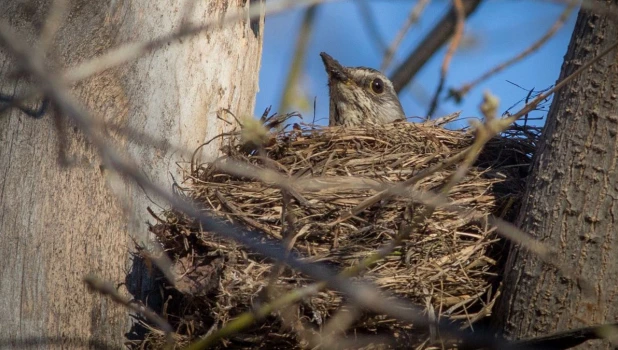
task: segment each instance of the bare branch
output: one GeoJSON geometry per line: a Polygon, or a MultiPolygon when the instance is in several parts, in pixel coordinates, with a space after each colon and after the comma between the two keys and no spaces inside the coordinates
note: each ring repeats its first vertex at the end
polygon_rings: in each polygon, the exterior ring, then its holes
{"type": "Polygon", "coordinates": [[[479,77],[457,89],[450,91],[450,97],[454,97],[457,101],[461,99],[473,88],[490,77],[499,72],[520,61],[529,55],[541,48],[547,41],[553,37],[558,30],[563,27],[565,23],[579,2],[579,0],[571,0],[550,29],[538,40],[519,54],[491,69],[479,77]]]}
{"type": "Polygon", "coordinates": [[[93,290],[98,292],[103,295],[107,295],[115,302],[139,314],[141,314],[148,320],[152,322],[164,332],[165,332],[168,345],[172,345],[173,341],[172,336],[173,330],[169,323],[154,312],[145,305],[139,305],[120,295],[111,283],[103,281],[97,277],[92,275],[84,277],[84,282],[93,290]]]}
{"type": "Polygon", "coordinates": [[[55,35],[62,24],[68,12],[68,0],[53,0],[47,18],[43,26],[40,39],[41,45],[43,51],[47,51],[51,45],[53,41],[55,35]]]}
{"type": "Polygon", "coordinates": [[[412,26],[417,23],[420,16],[423,11],[428,4],[432,0],[419,0],[415,6],[412,9],[406,21],[399,31],[396,35],[393,41],[386,51],[381,67],[381,70],[384,71],[389,68],[390,64],[395,53],[398,49],[405,36],[412,26]]]}
{"type": "Polygon", "coordinates": [[[433,97],[426,117],[430,119],[437,107],[439,98],[445,83],[447,73],[453,56],[463,36],[465,23],[465,11],[462,0],[453,0],[453,8],[455,9],[456,19],[455,31],[453,37],[446,53],[441,67],[439,83],[433,97]]]}
{"type": "MultiPolygon", "coordinates": [[[[455,9],[451,9],[434,27],[426,36],[424,40],[419,45],[392,74],[390,78],[396,91],[400,92],[416,74],[420,69],[447,41],[455,31],[456,19],[455,9]]],[[[466,17],[470,16],[477,8],[483,0],[467,0],[463,3],[466,17]]]]}
{"type": "Polygon", "coordinates": [[[111,50],[100,56],[69,69],[63,75],[67,83],[74,83],[106,70],[120,65],[124,63],[137,58],[145,54],[159,49],[171,43],[178,42],[178,39],[196,35],[213,29],[221,25],[241,20],[258,18],[262,13],[269,15],[285,11],[294,8],[337,0],[286,0],[276,2],[270,1],[263,5],[262,2],[252,2],[248,10],[229,13],[225,15],[222,19],[217,18],[202,24],[192,26],[187,23],[177,31],[152,40],[147,42],[127,44],[111,50]]]}
{"type": "Polygon", "coordinates": [[[363,22],[363,27],[367,32],[370,39],[380,52],[386,52],[387,46],[385,42],[381,36],[376,22],[367,0],[357,0],[352,3],[357,5],[360,13],[360,17],[363,22]]]}
{"type": "Polygon", "coordinates": [[[319,5],[312,5],[306,9],[303,18],[298,36],[296,40],[296,46],[290,69],[288,73],[283,95],[281,99],[281,104],[278,110],[281,113],[285,113],[292,103],[300,76],[301,76],[302,70],[306,56],[307,47],[315,21],[315,17],[319,5]]]}

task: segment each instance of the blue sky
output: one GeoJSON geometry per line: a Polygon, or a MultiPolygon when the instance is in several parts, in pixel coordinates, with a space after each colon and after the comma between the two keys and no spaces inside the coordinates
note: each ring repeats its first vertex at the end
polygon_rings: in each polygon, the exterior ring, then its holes
{"type": "MultiPolygon", "coordinates": [[[[557,2],[506,0],[486,0],[466,23],[465,42],[453,59],[445,87],[458,87],[483,73],[490,68],[519,53],[543,35],[553,24],[565,7],[557,2]]],[[[347,66],[364,66],[379,68],[383,54],[371,39],[360,15],[359,6],[350,0],[323,4],[319,9],[310,40],[302,78],[299,87],[309,102],[309,109],[302,109],[302,105],[293,106],[290,110],[300,110],[308,123],[314,118],[313,101],[316,97],[316,123],[325,124],[328,119],[328,101],[327,78],[319,54],[323,50],[347,66]]],[[[450,102],[441,103],[440,114],[462,111],[462,117],[479,117],[478,107],[484,90],[488,90],[501,99],[501,113],[524,98],[528,91],[509,83],[514,83],[526,89],[545,89],[556,82],[575,22],[577,12],[575,10],[565,25],[543,48],[519,63],[488,80],[470,92],[460,105],[450,102]]],[[[303,10],[296,10],[266,18],[262,65],[255,114],[259,116],[264,109],[272,104],[274,112],[279,106],[303,14],[303,10]]],[[[438,84],[439,72],[445,50],[443,49],[419,72],[412,83],[399,95],[407,117],[424,116],[428,108],[428,101],[438,84]],[[426,96],[422,101],[423,90],[426,96]]],[[[370,7],[381,37],[389,45],[417,1],[391,0],[366,1],[370,7]]],[[[426,9],[421,21],[411,30],[402,44],[391,68],[401,62],[448,9],[451,1],[433,0],[426,9]]],[[[545,112],[540,112],[535,116],[544,116],[545,112]]]]}

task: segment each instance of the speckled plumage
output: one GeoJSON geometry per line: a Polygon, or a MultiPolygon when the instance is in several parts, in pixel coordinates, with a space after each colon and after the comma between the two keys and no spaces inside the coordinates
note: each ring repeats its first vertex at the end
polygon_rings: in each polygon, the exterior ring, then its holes
{"type": "Polygon", "coordinates": [[[391,82],[381,73],[375,69],[364,67],[344,67],[337,61],[322,51],[321,56],[328,74],[328,81],[330,100],[329,125],[356,126],[367,124],[384,124],[400,120],[405,120],[405,116],[399,100],[391,82]]]}

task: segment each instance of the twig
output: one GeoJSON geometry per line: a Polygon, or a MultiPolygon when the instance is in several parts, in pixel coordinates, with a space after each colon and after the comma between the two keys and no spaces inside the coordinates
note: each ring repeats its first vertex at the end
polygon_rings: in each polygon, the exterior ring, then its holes
{"type": "Polygon", "coordinates": [[[380,192],[366,199],[348,212],[343,214],[340,218],[333,222],[329,223],[331,227],[350,218],[356,215],[365,209],[381,201],[387,200],[405,190],[412,185],[425,178],[447,167],[455,164],[465,158],[470,149],[469,147],[461,152],[429,168],[424,170],[404,181],[398,184],[380,192]]]}
{"type": "MultiPolygon", "coordinates": [[[[451,36],[454,32],[456,23],[456,18],[455,9],[452,8],[433,28],[425,37],[425,38],[419,45],[405,60],[400,66],[396,68],[390,78],[397,93],[399,93],[417,73],[420,69],[451,36]]],[[[478,7],[482,0],[467,0],[463,3],[466,17],[470,16],[478,7]]]]}
{"type": "Polygon", "coordinates": [[[429,119],[433,115],[437,107],[439,98],[443,89],[450,64],[453,56],[459,45],[464,32],[465,22],[465,10],[463,6],[462,0],[453,0],[453,8],[455,9],[456,19],[455,29],[453,37],[446,53],[441,67],[439,83],[434,94],[428,111],[425,118],[429,119]]]}
{"type": "Polygon", "coordinates": [[[312,31],[316,13],[319,5],[312,5],[306,9],[301,24],[300,31],[297,38],[295,50],[291,66],[288,73],[283,95],[281,99],[281,104],[278,110],[279,113],[285,113],[292,103],[293,98],[296,94],[296,86],[300,77],[302,70],[310,36],[312,31]]]}
{"type": "Polygon", "coordinates": [[[222,19],[218,18],[208,21],[200,25],[190,26],[192,25],[181,26],[178,31],[154,39],[150,41],[138,43],[130,43],[111,50],[104,54],[81,64],[76,67],[67,69],[66,73],[62,75],[67,83],[74,83],[106,70],[120,65],[124,63],[137,58],[149,52],[157,50],[163,47],[182,38],[199,34],[206,31],[217,28],[218,26],[240,20],[259,18],[262,14],[267,15],[273,14],[294,8],[333,1],[337,0],[288,0],[279,2],[269,1],[264,6],[262,2],[252,2],[248,10],[227,13],[222,19]]]}
{"type": "Polygon", "coordinates": [[[48,13],[46,21],[44,23],[41,33],[40,41],[42,50],[46,51],[49,49],[53,42],[54,37],[60,27],[63,23],[68,11],[69,0],[53,0],[48,13]]]}
{"type": "Polygon", "coordinates": [[[230,211],[232,215],[243,221],[247,224],[257,228],[263,231],[269,235],[273,237],[278,239],[282,239],[282,235],[275,231],[246,216],[242,215],[238,215],[242,212],[238,208],[228,201],[218,190],[215,194],[217,198],[221,203],[225,207],[230,211]]]}
{"type": "Polygon", "coordinates": [[[504,121],[497,132],[501,132],[505,130],[513,123],[523,116],[524,116],[534,109],[538,104],[559,90],[570,81],[587,69],[602,58],[618,47],[618,41],[616,41],[591,60],[584,64],[574,72],[555,85],[554,87],[539,95],[531,102],[525,105],[520,111],[509,117],[500,120],[504,121]]]}
{"type": "Polygon", "coordinates": [[[485,146],[493,137],[497,135],[492,128],[494,120],[495,121],[497,113],[498,103],[497,99],[488,93],[484,94],[484,102],[482,103],[480,108],[485,117],[485,124],[480,124],[477,120],[472,120],[471,123],[475,128],[475,140],[469,151],[463,161],[441,191],[445,195],[449,193],[453,186],[460,182],[473,164],[477,161],[478,157],[485,146]]]}
{"type": "Polygon", "coordinates": [[[381,66],[381,71],[386,71],[389,67],[393,57],[395,53],[398,49],[406,35],[413,25],[417,23],[420,16],[427,5],[431,0],[419,0],[416,4],[412,9],[409,14],[407,19],[396,35],[393,41],[386,51],[381,66]]]}
{"type": "Polygon", "coordinates": [[[362,19],[363,25],[362,27],[367,31],[369,37],[380,52],[386,52],[387,46],[385,42],[381,36],[379,31],[378,26],[373,16],[373,14],[370,8],[367,0],[357,0],[352,3],[356,4],[360,14],[360,18],[362,19]]]}
{"type": "Polygon", "coordinates": [[[103,281],[97,277],[92,275],[84,277],[84,282],[93,290],[103,295],[107,295],[115,302],[135,312],[144,316],[148,320],[152,322],[166,334],[166,341],[168,345],[172,345],[174,341],[172,337],[173,329],[168,322],[144,305],[138,305],[132,302],[128,299],[120,295],[111,283],[103,281]]]}
{"type": "MultiPolygon", "coordinates": [[[[279,236],[281,237],[283,246],[285,247],[287,254],[291,251],[296,241],[296,221],[291,209],[291,196],[287,191],[283,190],[281,191],[282,199],[282,206],[280,222],[281,222],[281,232],[279,236]]],[[[284,270],[284,265],[280,262],[276,262],[271,270],[267,287],[269,299],[274,297],[275,285],[276,281],[284,270]]]]}
{"type": "Polygon", "coordinates": [[[518,62],[539,49],[564,25],[580,0],[570,0],[567,6],[553,25],[542,37],[522,52],[508,60],[496,66],[471,82],[465,84],[458,89],[454,89],[449,92],[449,97],[453,97],[457,100],[461,100],[470,90],[482,82],[486,80],[495,74],[518,62]]]}

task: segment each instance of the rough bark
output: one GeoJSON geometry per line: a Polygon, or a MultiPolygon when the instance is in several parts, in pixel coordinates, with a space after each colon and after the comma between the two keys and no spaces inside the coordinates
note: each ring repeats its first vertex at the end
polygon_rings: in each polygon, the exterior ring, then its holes
{"type": "MultiPolygon", "coordinates": [[[[572,280],[566,278],[530,253],[516,246],[511,249],[508,259],[503,288],[503,297],[494,315],[507,335],[513,338],[525,338],[585,326],[616,321],[618,317],[618,234],[616,223],[618,212],[618,138],[618,52],[614,51],[571,82],[554,97],[533,166],[533,170],[520,216],[520,227],[551,247],[557,249],[559,261],[569,267],[574,274],[592,282],[592,292],[588,295],[572,280]]],[[[564,78],[618,39],[618,20],[602,13],[612,7],[615,14],[618,7],[618,0],[595,2],[594,12],[582,9],[579,14],[559,79],[564,78]]],[[[594,340],[581,347],[598,349],[603,345],[594,340]]]]}
{"type": "MultiPolygon", "coordinates": [[[[79,344],[70,338],[121,345],[130,325],[129,313],[105,297],[88,292],[81,279],[89,272],[117,283],[122,294],[145,298],[149,286],[130,261],[131,237],[142,240],[147,231],[146,221],[151,220],[146,208],[165,204],[150,196],[126,178],[106,169],[96,150],[70,121],[60,128],[67,136],[65,147],[71,166],[59,164],[59,133],[51,115],[36,120],[14,109],[0,116],[0,281],[0,345],[15,347],[21,342],[35,338],[58,338],[63,346],[73,348],[79,344]]],[[[263,18],[251,24],[246,17],[197,36],[175,41],[128,64],[104,72],[77,84],[72,91],[98,119],[122,127],[128,127],[190,150],[234,124],[234,119],[225,113],[219,114],[226,122],[215,117],[223,107],[240,116],[253,113],[261,54],[263,18]]],[[[183,15],[183,2],[166,0],[112,1],[79,1],[70,1],[70,11],[48,55],[51,65],[58,68],[68,68],[124,43],[148,40],[178,29],[183,15]]],[[[130,155],[148,178],[170,189],[173,179],[179,180],[177,162],[188,160],[190,156],[165,145],[158,147],[139,145],[133,137],[109,130],[113,145],[130,155]]],[[[9,23],[32,44],[36,42],[52,1],[8,1],[0,1],[0,19],[9,23]]],[[[219,18],[226,14],[246,10],[253,1],[239,0],[195,1],[191,17],[196,24],[219,18]]],[[[6,50],[0,49],[0,93],[7,95],[20,94],[37,85],[25,76],[16,80],[9,77],[18,67],[6,50]]],[[[214,143],[204,152],[215,152],[219,144],[214,143]]]]}

